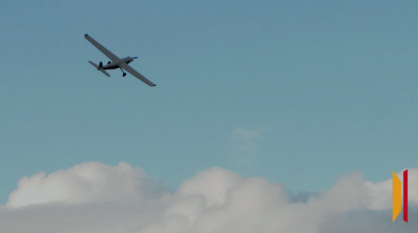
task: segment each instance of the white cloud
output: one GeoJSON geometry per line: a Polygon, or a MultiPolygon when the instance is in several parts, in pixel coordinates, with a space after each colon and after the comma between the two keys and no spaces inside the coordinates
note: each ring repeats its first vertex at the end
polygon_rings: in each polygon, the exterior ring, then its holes
{"type": "MultiPolygon", "coordinates": [[[[375,183],[365,180],[359,172],[341,177],[331,190],[318,192],[314,195],[306,196],[303,201],[292,200],[282,184],[272,184],[262,178],[244,178],[234,172],[216,167],[201,172],[181,184],[178,191],[172,193],[156,187],[155,182],[150,181],[140,168],[132,168],[129,164],[123,163],[113,167],[97,163],[83,163],[67,170],[62,170],[46,175],[42,173],[21,179],[17,189],[10,195],[8,204],[0,208],[0,232],[85,233],[95,232],[130,233],[207,233],[211,232],[222,233],[285,232],[294,233],[339,232],[372,232],[397,232],[410,232],[411,226],[398,221],[392,224],[391,216],[391,180],[375,183]],[[387,224],[382,229],[381,224],[387,224]]],[[[418,212],[414,211],[418,200],[418,169],[409,169],[410,204],[410,216],[418,216],[418,212]]],[[[410,217],[411,222],[416,221],[410,217]]]]}
{"type": "MultiPolygon", "coordinates": [[[[368,182],[364,182],[368,190],[368,194],[372,197],[368,207],[374,210],[382,210],[392,208],[392,179],[384,181],[378,183],[368,182]]],[[[409,197],[408,200],[410,204],[414,205],[418,204],[418,169],[408,169],[408,193],[409,197]]],[[[402,172],[397,173],[398,178],[402,181],[402,172]]]]}
{"type": "Polygon", "coordinates": [[[232,133],[230,137],[232,144],[232,154],[233,160],[237,163],[251,164],[256,161],[258,150],[257,141],[261,138],[262,134],[261,131],[251,130],[243,128],[236,128],[232,133]]]}
{"type": "Polygon", "coordinates": [[[137,167],[133,168],[129,164],[122,162],[113,167],[96,162],[88,162],[73,167],[67,170],[59,170],[47,176],[43,171],[30,177],[25,177],[20,179],[17,190],[11,193],[6,206],[15,208],[35,204],[39,204],[52,202],[63,203],[83,203],[88,202],[114,200],[132,196],[145,196],[149,190],[143,188],[150,183],[142,169],[137,167]]]}
{"type": "Polygon", "coordinates": [[[238,128],[232,133],[231,138],[232,140],[237,141],[243,141],[247,142],[248,141],[252,141],[260,138],[261,134],[260,132],[256,131],[249,130],[244,128],[238,128]]]}

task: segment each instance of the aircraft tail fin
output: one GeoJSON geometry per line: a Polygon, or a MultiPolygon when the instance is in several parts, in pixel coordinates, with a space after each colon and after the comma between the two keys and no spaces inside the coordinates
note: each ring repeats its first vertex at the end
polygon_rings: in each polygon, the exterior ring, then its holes
{"type": "Polygon", "coordinates": [[[110,75],[103,69],[103,65],[101,61],[99,65],[99,66],[94,63],[91,61],[88,62],[95,67],[95,68],[103,73],[107,76],[110,77],[110,75]]]}

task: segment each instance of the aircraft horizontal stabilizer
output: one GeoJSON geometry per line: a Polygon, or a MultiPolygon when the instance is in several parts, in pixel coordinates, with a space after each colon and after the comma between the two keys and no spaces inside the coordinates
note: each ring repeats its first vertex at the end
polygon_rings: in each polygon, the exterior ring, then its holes
{"type": "Polygon", "coordinates": [[[95,68],[103,73],[107,76],[110,77],[110,73],[109,75],[103,68],[102,62],[100,62],[100,64],[101,66],[96,65],[96,64],[91,61],[88,62],[95,67],[95,68]]]}

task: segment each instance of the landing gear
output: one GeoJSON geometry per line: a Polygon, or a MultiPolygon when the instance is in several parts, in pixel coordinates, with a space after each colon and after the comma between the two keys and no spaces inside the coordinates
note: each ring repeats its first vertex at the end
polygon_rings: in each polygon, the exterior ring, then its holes
{"type": "Polygon", "coordinates": [[[126,75],[126,74],[121,67],[119,67],[123,73],[123,77],[127,76],[126,75]]]}

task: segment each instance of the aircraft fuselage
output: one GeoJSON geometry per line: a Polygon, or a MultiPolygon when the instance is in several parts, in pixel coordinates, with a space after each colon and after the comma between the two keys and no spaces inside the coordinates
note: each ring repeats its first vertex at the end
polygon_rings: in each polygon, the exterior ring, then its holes
{"type": "Polygon", "coordinates": [[[119,64],[124,63],[128,64],[133,61],[133,58],[128,56],[128,57],[114,61],[104,66],[103,67],[104,70],[107,70],[116,69],[120,68],[119,64]]]}

